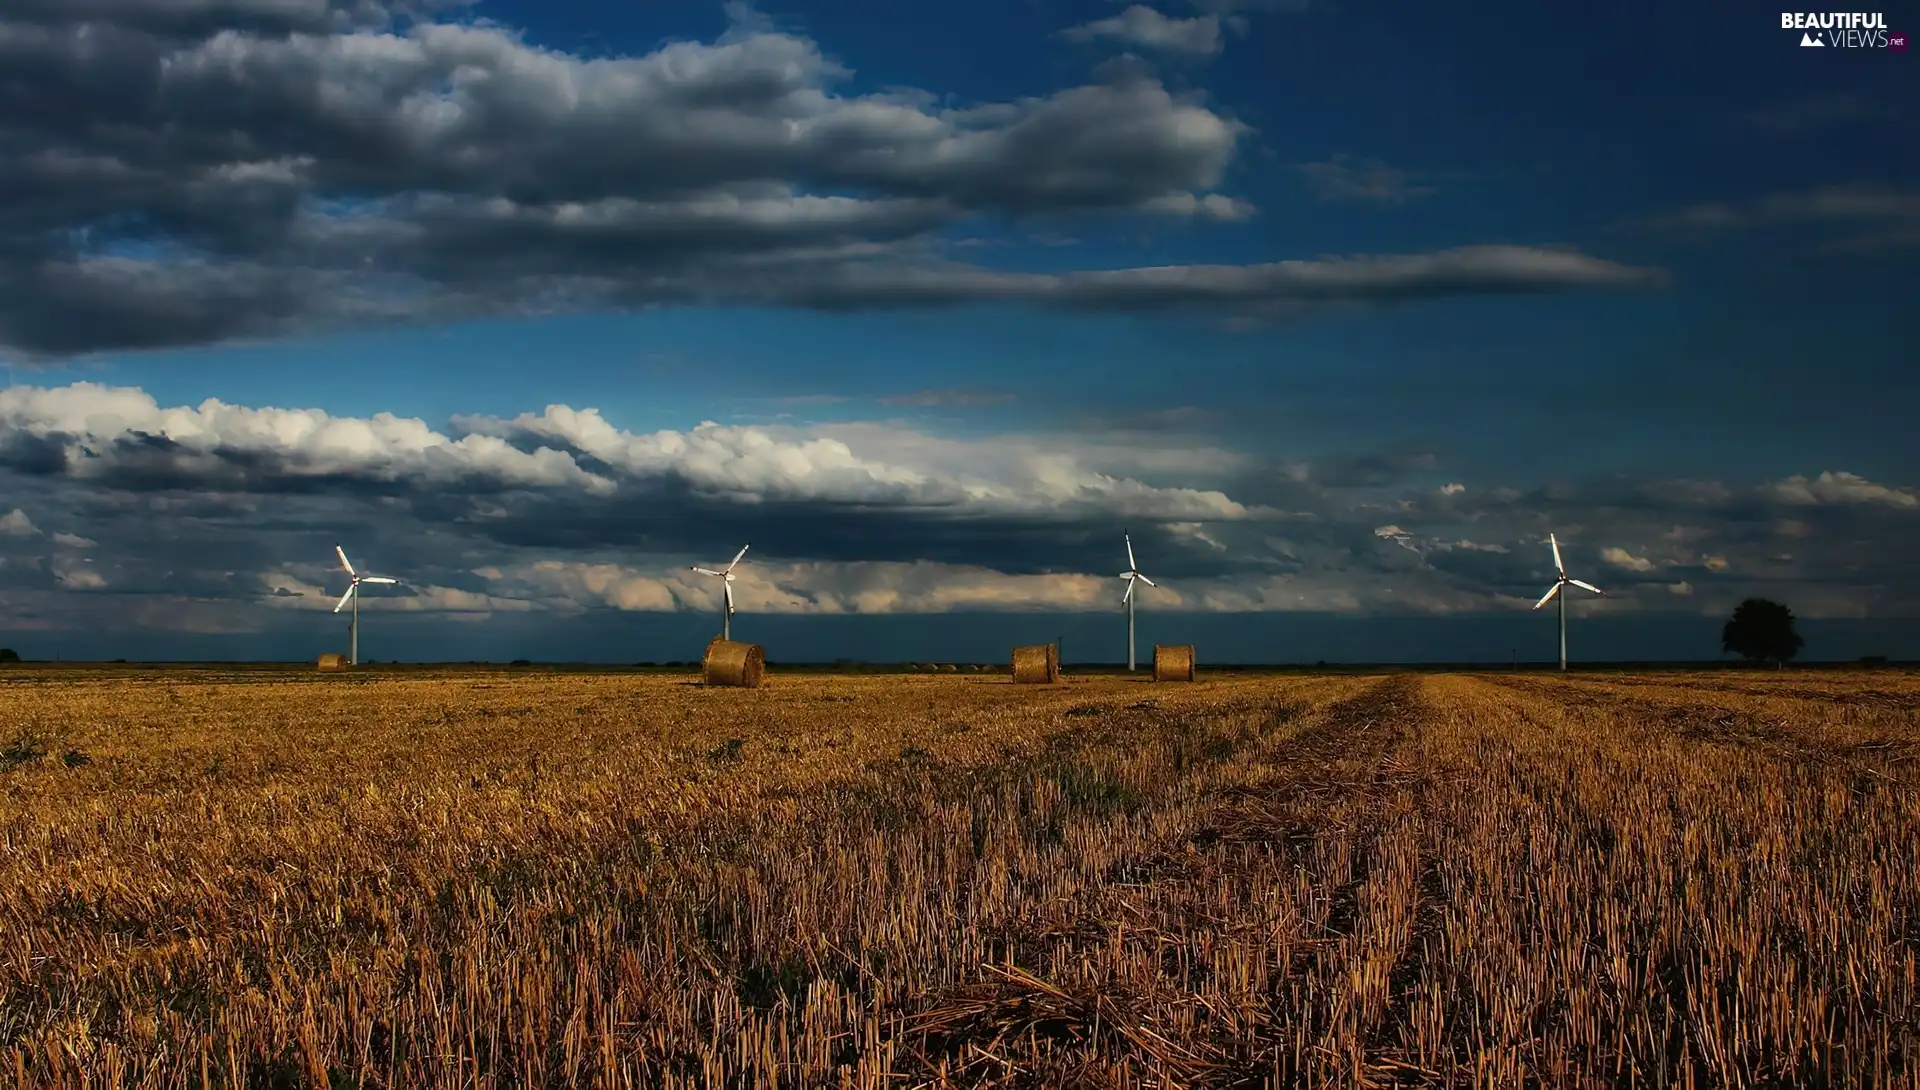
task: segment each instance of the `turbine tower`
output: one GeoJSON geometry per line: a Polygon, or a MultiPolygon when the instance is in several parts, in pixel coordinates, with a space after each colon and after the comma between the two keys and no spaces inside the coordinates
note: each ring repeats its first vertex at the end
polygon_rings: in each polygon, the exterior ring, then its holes
{"type": "Polygon", "coordinates": [[[712,576],[717,576],[723,579],[723,600],[724,604],[722,640],[730,640],[730,620],[735,610],[731,587],[735,579],[734,570],[748,549],[749,545],[744,545],[724,570],[714,570],[695,565],[691,567],[692,571],[712,576]]]}
{"type": "Polygon", "coordinates": [[[1136,581],[1145,583],[1151,587],[1158,587],[1153,581],[1139,572],[1130,541],[1130,535],[1123,534],[1130,568],[1118,576],[1128,581],[1123,600],[1127,615],[1128,671],[1133,673],[1136,669],[1135,620],[1134,595],[1136,581]]]}
{"type": "Polygon", "coordinates": [[[399,583],[396,579],[379,576],[362,576],[356,572],[340,545],[336,543],[336,552],[351,581],[349,588],[332,611],[336,614],[351,601],[353,608],[350,626],[350,646],[349,663],[357,666],[358,617],[361,584],[393,585],[399,583]]]}
{"type": "Polygon", "coordinates": [[[1568,576],[1554,535],[1550,533],[1549,539],[1557,571],[1557,580],[1537,603],[1534,609],[1539,609],[1558,595],[1559,601],[1560,670],[1564,672],[1568,669],[1567,656],[1567,593],[1564,588],[1570,585],[1584,589],[1605,597],[1605,592],[1590,584],[1568,576]]]}

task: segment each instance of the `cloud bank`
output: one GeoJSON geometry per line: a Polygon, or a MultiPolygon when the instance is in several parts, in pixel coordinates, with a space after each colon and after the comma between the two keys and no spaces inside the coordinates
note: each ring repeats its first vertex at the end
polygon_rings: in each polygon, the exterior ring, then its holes
{"type": "Polygon", "coordinates": [[[368,598],[365,608],[479,620],[497,614],[714,610],[714,587],[685,568],[719,562],[753,542],[737,591],[747,612],[842,614],[1103,611],[1117,608],[1125,531],[1160,588],[1143,592],[1155,611],[1458,614],[1525,610],[1554,577],[1545,534],[1558,533],[1572,573],[1607,588],[1610,598],[1581,608],[1609,612],[1717,614],[1748,593],[1783,598],[1806,617],[1920,616],[1920,583],[1901,559],[1920,542],[1920,490],[1835,469],[1751,482],[1625,476],[1550,483],[1470,478],[1431,452],[1406,449],[1280,459],[1205,444],[1186,432],[1140,429],[1111,440],[1083,434],[948,436],[901,425],[845,420],[792,428],[705,423],[644,433],[625,429],[595,409],[554,405],[510,417],[466,416],[438,425],[383,413],[360,419],[297,408],[162,405],[141,389],[80,383],[0,390],[0,484],[11,499],[0,519],[0,603],[23,627],[113,624],[226,632],[329,609],[344,586],[330,549],[341,540],[363,568],[405,580],[368,598]]]}

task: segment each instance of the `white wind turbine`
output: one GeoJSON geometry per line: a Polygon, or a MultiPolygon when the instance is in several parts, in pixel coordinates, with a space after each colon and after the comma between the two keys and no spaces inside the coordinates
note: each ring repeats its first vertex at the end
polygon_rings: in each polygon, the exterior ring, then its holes
{"type": "Polygon", "coordinates": [[[1536,604],[1536,611],[1558,595],[1559,608],[1560,670],[1567,671],[1567,593],[1564,588],[1569,585],[1579,587],[1605,597],[1605,592],[1590,584],[1568,576],[1554,535],[1550,533],[1549,539],[1558,575],[1557,580],[1536,604]]]}
{"type": "Polygon", "coordinates": [[[350,664],[357,666],[358,616],[361,584],[393,585],[399,583],[397,579],[380,576],[362,576],[356,572],[340,545],[336,543],[336,551],[344,569],[351,579],[350,587],[332,610],[336,614],[351,602],[353,608],[350,626],[350,664]]]}
{"type": "Polygon", "coordinates": [[[733,571],[748,549],[749,545],[744,545],[724,570],[714,570],[694,565],[690,570],[712,576],[717,576],[723,579],[723,599],[724,605],[722,639],[730,641],[730,620],[735,610],[732,589],[735,578],[733,571]]]}
{"type": "Polygon", "coordinates": [[[1128,643],[1128,670],[1133,673],[1136,669],[1135,619],[1134,596],[1136,581],[1145,583],[1150,587],[1157,587],[1156,583],[1139,572],[1130,541],[1130,535],[1123,534],[1130,568],[1126,572],[1120,573],[1119,577],[1128,581],[1123,600],[1127,615],[1128,643]]]}

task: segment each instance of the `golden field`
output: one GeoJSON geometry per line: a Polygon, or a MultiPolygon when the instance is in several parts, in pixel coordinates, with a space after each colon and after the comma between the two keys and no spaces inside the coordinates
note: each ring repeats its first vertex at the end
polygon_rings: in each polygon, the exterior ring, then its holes
{"type": "Polygon", "coordinates": [[[997,676],[772,676],[763,690],[706,689],[683,675],[514,671],[63,671],[13,667],[0,678],[0,1073],[23,1086],[557,1086],[1920,1085],[1920,677],[1897,672],[1572,675],[1203,676],[1192,686],[1091,678],[1020,688],[997,676]]]}

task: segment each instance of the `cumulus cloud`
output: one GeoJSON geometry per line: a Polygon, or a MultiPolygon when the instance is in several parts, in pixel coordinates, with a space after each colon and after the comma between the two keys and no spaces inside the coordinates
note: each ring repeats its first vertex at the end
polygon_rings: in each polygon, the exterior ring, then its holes
{"type": "Polygon", "coordinates": [[[1133,4],[1117,15],[1076,26],[1061,33],[1070,40],[1085,42],[1108,42],[1155,52],[1191,57],[1204,57],[1218,54],[1222,49],[1221,20],[1219,14],[1207,14],[1190,18],[1169,17],[1146,5],[1133,4]]]}
{"type": "Polygon", "coordinates": [[[1853,473],[1827,471],[1811,479],[1800,475],[1791,476],[1772,486],[1772,494],[1783,502],[1799,505],[1826,504],[1875,504],[1901,508],[1920,508],[1920,494],[1908,489],[1891,487],[1873,482],[1853,473]]]}
{"type": "Polygon", "coordinates": [[[0,515],[0,535],[15,537],[27,537],[37,535],[40,531],[36,528],[27,514],[18,507],[4,515],[0,515]]]}
{"type": "Polygon", "coordinates": [[[548,449],[521,451],[492,436],[470,435],[455,439],[429,428],[424,422],[383,413],[368,419],[337,418],[315,409],[246,408],[208,399],[196,407],[162,407],[142,390],[84,382],[53,388],[21,386],[0,390],[0,464],[17,471],[75,479],[285,491],[342,479],[392,487],[457,483],[479,489],[572,487],[594,492],[612,491],[613,482],[582,469],[567,452],[548,449]]]}
{"type": "MultiPolygon", "coordinates": [[[[445,496],[541,491],[598,501],[623,490],[643,497],[670,494],[720,505],[813,504],[850,509],[892,508],[950,515],[1057,515],[1078,512],[1177,520],[1250,518],[1261,514],[1216,489],[1152,485],[1125,471],[1203,468],[1210,452],[1183,448],[1168,452],[1004,439],[989,442],[949,440],[886,426],[844,426],[832,429],[742,427],[705,422],[689,430],[639,434],[616,428],[596,410],[556,405],[509,420],[478,416],[456,418],[451,435],[418,419],[334,417],[313,409],[254,409],[209,400],[196,407],[163,407],[140,389],[81,382],[63,387],[14,387],[0,392],[0,466],[21,474],[139,489],[189,489],[284,493],[331,489],[445,496]]],[[[0,522],[16,533],[33,532],[24,512],[0,522]]]]}
{"type": "MultiPolygon", "coordinates": [[[[1201,306],[1279,310],[1492,293],[1609,288],[1658,283],[1658,274],[1564,251],[1510,247],[1243,266],[1118,269],[1044,275],[936,261],[930,242],[978,218],[1149,215],[1227,221],[1246,219],[1253,206],[1218,189],[1249,127],[1138,69],[1014,101],[953,105],[933,91],[844,92],[852,71],[815,42],[734,9],[735,25],[713,42],[673,41],[640,56],[589,57],[536,46],[499,24],[440,20],[442,4],[336,0],[30,1],[0,15],[0,97],[9,167],[0,193],[0,351],[41,358],[278,336],[317,328],[606,308],[730,303],[844,309],[1002,301],[1057,307],[1130,310],[1201,306]]],[[[1192,51],[1217,42],[1220,11],[1178,20],[1136,6],[1114,24],[1192,51]]]]}
{"type": "Polygon", "coordinates": [[[1620,547],[1605,547],[1601,553],[1602,560],[1607,563],[1624,570],[1641,573],[1653,571],[1657,566],[1654,562],[1644,557],[1637,556],[1620,547]]]}

